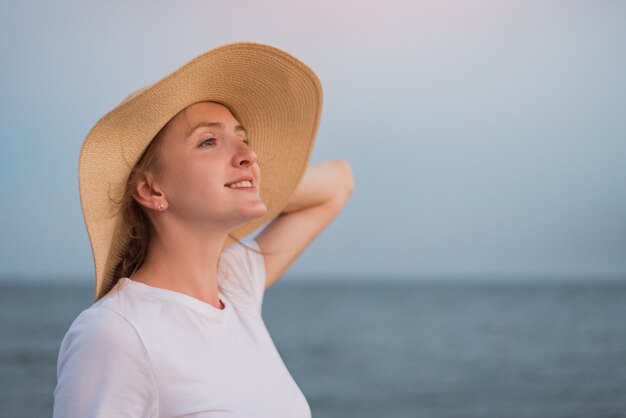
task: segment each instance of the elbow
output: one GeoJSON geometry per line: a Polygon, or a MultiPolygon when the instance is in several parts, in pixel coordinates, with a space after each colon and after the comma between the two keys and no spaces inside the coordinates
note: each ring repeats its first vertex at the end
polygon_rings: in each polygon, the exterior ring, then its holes
{"type": "Polygon", "coordinates": [[[346,198],[350,197],[354,191],[355,185],[352,169],[350,163],[346,160],[336,160],[335,163],[340,174],[338,177],[341,179],[341,190],[342,194],[344,194],[346,198]]]}

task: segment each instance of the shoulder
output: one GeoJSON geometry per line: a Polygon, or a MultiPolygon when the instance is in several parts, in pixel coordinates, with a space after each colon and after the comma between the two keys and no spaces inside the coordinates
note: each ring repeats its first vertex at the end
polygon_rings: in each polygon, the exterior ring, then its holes
{"type": "Polygon", "coordinates": [[[100,363],[129,362],[136,362],[145,363],[147,358],[147,352],[143,341],[133,321],[129,320],[133,305],[128,298],[127,292],[120,292],[120,286],[115,286],[109,293],[79,314],[71,324],[62,341],[59,352],[59,368],[66,364],[95,359],[100,363]]]}
{"type": "Polygon", "coordinates": [[[260,251],[260,248],[258,244],[255,239],[249,238],[244,240],[240,242],[235,242],[223,249],[220,260],[230,260],[234,258],[239,258],[249,256],[253,254],[259,254],[254,251],[260,251]]]}
{"type": "Polygon", "coordinates": [[[124,316],[103,304],[97,303],[81,312],[71,325],[66,334],[61,345],[60,357],[71,349],[73,353],[80,351],[82,355],[99,358],[103,355],[111,356],[122,353],[124,349],[132,348],[143,349],[142,341],[134,326],[124,316]]]}
{"type": "Polygon", "coordinates": [[[259,253],[260,247],[254,239],[247,239],[241,244],[236,242],[223,250],[219,262],[219,276],[220,286],[225,293],[240,307],[246,306],[258,312],[262,303],[263,294],[265,287],[265,267],[263,255],[259,253]]]}
{"type": "Polygon", "coordinates": [[[136,329],[122,314],[111,309],[104,304],[96,304],[80,313],[71,325],[61,343],[58,366],[60,370],[75,367],[72,365],[91,365],[95,363],[102,365],[107,364],[112,367],[118,367],[122,365],[141,365],[145,367],[149,366],[148,355],[144,343],[136,329]]]}
{"type": "Polygon", "coordinates": [[[257,242],[253,239],[249,239],[241,243],[235,242],[223,250],[219,262],[220,269],[223,273],[236,274],[264,274],[264,260],[262,254],[260,254],[260,248],[257,242]]]}
{"type": "Polygon", "coordinates": [[[81,312],[71,325],[62,342],[59,352],[57,368],[57,385],[54,391],[54,416],[151,416],[157,408],[157,391],[153,369],[141,337],[131,323],[119,313],[107,308],[102,304],[96,304],[81,312]]]}

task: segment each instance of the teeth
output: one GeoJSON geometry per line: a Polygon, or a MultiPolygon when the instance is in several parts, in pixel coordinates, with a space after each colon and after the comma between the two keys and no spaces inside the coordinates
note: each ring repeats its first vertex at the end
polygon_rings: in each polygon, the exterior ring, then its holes
{"type": "Polygon", "coordinates": [[[228,187],[233,188],[248,187],[252,187],[252,183],[250,181],[246,180],[244,181],[243,181],[235,183],[228,185],[228,187]]]}

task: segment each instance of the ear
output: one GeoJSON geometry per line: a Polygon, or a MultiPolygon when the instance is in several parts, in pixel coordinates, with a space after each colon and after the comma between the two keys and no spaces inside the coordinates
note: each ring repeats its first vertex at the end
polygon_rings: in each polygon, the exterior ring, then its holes
{"type": "Polygon", "coordinates": [[[155,176],[150,172],[143,172],[140,176],[132,195],[135,200],[145,208],[158,211],[159,205],[163,205],[167,206],[167,200],[163,191],[155,180],[155,176]]]}

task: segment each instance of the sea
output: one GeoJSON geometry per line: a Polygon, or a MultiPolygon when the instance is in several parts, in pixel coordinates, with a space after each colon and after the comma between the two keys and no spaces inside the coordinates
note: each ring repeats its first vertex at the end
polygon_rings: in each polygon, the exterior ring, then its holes
{"type": "MultiPolygon", "coordinates": [[[[314,418],[495,417],[585,417],[626,417],[626,282],[530,282],[520,281],[426,282],[289,281],[284,278],[265,293],[262,314],[282,358],[308,401],[314,418]]],[[[93,302],[92,283],[86,284],[2,284],[0,290],[0,417],[23,418],[51,417],[58,351],[62,338],[75,317],[93,302]]]]}

